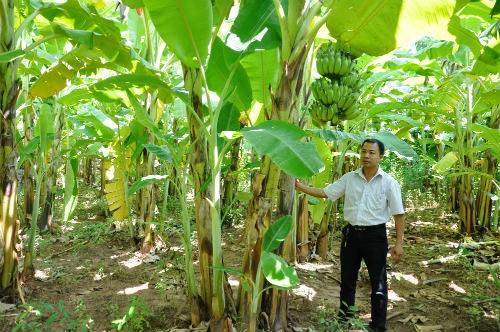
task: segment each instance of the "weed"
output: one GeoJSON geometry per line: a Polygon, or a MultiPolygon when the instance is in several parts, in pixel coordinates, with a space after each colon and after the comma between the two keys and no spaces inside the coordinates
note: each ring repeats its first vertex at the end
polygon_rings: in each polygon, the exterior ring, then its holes
{"type": "MultiPolygon", "coordinates": [[[[365,331],[366,324],[362,321],[355,315],[347,320],[343,320],[338,317],[336,312],[334,312],[330,309],[325,309],[320,312],[320,316],[318,320],[317,329],[320,332],[325,332],[334,331],[343,332],[348,331],[353,328],[357,328],[365,331]]],[[[350,311],[354,313],[357,311],[357,307],[351,307],[350,311]]],[[[311,329],[315,330],[312,326],[311,329]]]]}
{"type": "Polygon", "coordinates": [[[165,295],[170,286],[170,278],[169,278],[166,276],[161,276],[159,281],[155,284],[155,289],[159,290],[161,295],[165,295]]]}
{"type": "Polygon", "coordinates": [[[12,330],[12,332],[24,331],[30,331],[35,332],[47,330],[55,330],[62,329],[66,331],[88,332],[91,321],[92,321],[90,317],[86,317],[86,307],[82,302],[76,307],[73,315],[65,308],[62,300],[59,300],[57,308],[48,303],[34,304],[27,304],[23,306],[25,310],[18,315],[16,319],[16,325],[12,330]]]}
{"type": "Polygon", "coordinates": [[[107,311],[110,317],[118,315],[119,310],[119,306],[115,303],[112,303],[108,305],[107,311]]]}
{"type": "Polygon", "coordinates": [[[105,241],[109,234],[109,223],[101,222],[92,222],[86,221],[77,225],[72,233],[73,236],[82,242],[90,240],[94,243],[101,243],[105,241]]]}
{"type": "Polygon", "coordinates": [[[145,304],[141,302],[137,296],[132,296],[131,302],[127,308],[125,313],[123,317],[112,322],[112,326],[117,328],[118,331],[132,332],[139,331],[144,331],[145,329],[150,327],[149,323],[147,319],[150,315],[150,314],[145,304]]]}

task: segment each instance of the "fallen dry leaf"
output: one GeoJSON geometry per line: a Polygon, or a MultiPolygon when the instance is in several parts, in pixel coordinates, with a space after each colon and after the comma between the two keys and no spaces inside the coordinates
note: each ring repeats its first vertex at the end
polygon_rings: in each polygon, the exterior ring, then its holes
{"type": "Polygon", "coordinates": [[[424,326],[420,325],[416,325],[414,326],[417,332],[436,332],[443,331],[443,327],[442,325],[424,326]]]}

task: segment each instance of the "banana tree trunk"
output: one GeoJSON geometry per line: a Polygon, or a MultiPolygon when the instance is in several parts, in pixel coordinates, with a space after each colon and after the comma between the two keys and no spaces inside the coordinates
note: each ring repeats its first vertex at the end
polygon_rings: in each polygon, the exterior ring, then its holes
{"type": "MultiPolygon", "coordinates": [[[[26,225],[30,225],[32,217],[33,212],[34,196],[34,169],[32,163],[28,159],[23,162],[23,184],[24,200],[23,204],[24,224],[26,225]]],[[[24,120],[23,122],[25,137],[25,144],[27,144],[33,139],[33,135],[32,128],[34,128],[33,115],[27,112],[23,116],[24,120]]]]}
{"type": "Polygon", "coordinates": [[[93,159],[89,157],[85,157],[83,160],[83,165],[82,170],[83,174],[82,175],[84,183],[89,186],[93,185],[95,180],[94,167],[94,163],[93,159]]]}
{"type": "MultiPolygon", "coordinates": [[[[106,182],[105,169],[105,162],[103,158],[101,158],[100,161],[99,172],[100,170],[100,191],[102,196],[106,195],[105,194],[105,186],[106,182]]],[[[106,215],[107,217],[108,210],[106,210],[106,215]]]]}
{"type": "Polygon", "coordinates": [[[302,195],[299,200],[298,204],[297,219],[297,248],[298,246],[297,260],[301,263],[306,261],[310,254],[309,239],[309,218],[308,203],[308,199],[306,195],[302,195]]]}
{"type": "MultiPolygon", "coordinates": [[[[461,175],[461,187],[460,198],[459,215],[461,218],[462,224],[461,231],[470,235],[476,231],[477,219],[477,209],[475,204],[474,183],[474,177],[471,173],[474,167],[474,160],[476,160],[476,156],[473,151],[474,141],[473,134],[468,125],[473,123],[473,114],[472,101],[474,97],[473,88],[473,84],[469,84],[467,87],[467,104],[462,114],[467,120],[464,128],[460,128],[460,138],[458,146],[459,154],[466,174],[461,175]]],[[[461,110],[456,110],[460,113],[461,113],[461,110]]]]}
{"type": "Polygon", "coordinates": [[[482,175],[479,181],[479,185],[476,200],[476,204],[478,212],[478,224],[481,228],[485,229],[489,229],[490,225],[492,208],[492,202],[491,198],[488,194],[492,194],[493,185],[492,178],[495,178],[497,164],[496,159],[492,156],[490,151],[486,151],[486,157],[481,160],[482,166],[482,173],[487,174],[492,177],[490,178],[482,175]]]}
{"type": "MultiPolygon", "coordinates": [[[[257,267],[261,252],[261,240],[268,228],[274,211],[278,218],[285,215],[293,215],[294,179],[281,172],[279,168],[270,161],[268,157],[264,156],[259,174],[252,181],[252,192],[253,196],[248,208],[246,220],[247,244],[243,262],[243,272],[246,278],[253,280],[255,284],[263,284],[256,282],[257,278],[263,278],[257,274],[257,267]],[[279,201],[274,201],[277,196],[279,201]]],[[[304,48],[292,63],[282,59],[282,74],[275,94],[271,93],[272,107],[270,119],[282,120],[298,124],[298,108],[300,104],[300,94],[302,85],[303,71],[306,55],[306,48],[304,48]]],[[[287,305],[288,291],[275,290],[263,294],[262,303],[259,307],[266,311],[269,320],[268,324],[274,332],[287,327],[287,305]]],[[[251,295],[247,293],[240,284],[238,298],[239,312],[247,323],[254,324],[251,320],[256,319],[250,314],[249,305],[252,301],[251,295]]],[[[289,241],[283,242],[281,250],[285,260],[295,260],[295,252],[296,239],[293,232],[289,241]]]]}
{"type": "Polygon", "coordinates": [[[56,126],[55,127],[54,139],[52,143],[51,151],[49,152],[50,160],[47,171],[45,184],[46,186],[44,189],[46,193],[45,197],[46,197],[43,207],[43,212],[39,224],[39,229],[43,230],[46,229],[53,231],[53,211],[53,207],[57,178],[57,172],[59,165],[58,157],[60,150],[61,137],[64,123],[64,113],[61,106],[55,106],[57,111],[55,121],[56,126]]]}
{"type": "MultiPolygon", "coordinates": [[[[492,229],[492,221],[493,201],[491,197],[493,196],[493,182],[492,180],[495,176],[498,166],[498,161],[494,156],[490,148],[488,149],[483,160],[483,173],[488,175],[491,177],[482,176],[480,180],[476,201],[476,205],[478,209],[478,223],[482,228],[490,230],[492,229]]],[[[491,113],[489,127],[495,129],[500,130],[500,108],[496,107],[491,109],[491,113]]]]}
{"type": "MultiPolygon", "coordinates": [[[[155,239],[154,228],[152,223],[154,215],[154,207],[156,204],[153,185],[151,184],[146,187],[141,189],[139,194],[138,221],[138,225],[136,226],[142,228],[137,234],[144,234],[142,239],[141,252],[146,253],[150,252],[154,246],[155,239]]],[[[144,149],[142,155],[142,160],[139,166],[138,178],[154,174],[153,168],[154,156],[144,149]]]]}
{"type": "MultiPolygon", "coordinates": [[[[238,170],[239,166],[239,161],[242,138],[238,138],[233,144],[230,152],[231,158],[230,167],[227,174],[224,176],[223,191],[222,204],[221,202],[222,209],[226,215],[228,211],[230,211],[234,203],[235,195],[237,191],[238,185],[238,176],[233,174],[238,170]]],[[[229,223],[231,221],[226,221],[229,223]]]]}
{"type": "Polygon", "coordinates": [[[333,205],[328,202],[323,217],[320,222],[318,235],[316,241],[316,254],[325,259],[326,259],[328,253],[329,235],[329,221],[333,205]]]}
{"type": "MultiPolygon", "coordinates": [[[[272,210],[272,203],[275,191],[278,181],[279,169],[268,157],[264,157],[262,161],[262,165],[259,173],[255,174],[252,181],[252,198],[249,202],[247,209],[246,222],[246,249],[243,256],[242,267],[242,271],[246,280],[252,280],[256,284],[262,285],[263,275],[258,274],[258,267],[262,250],[262,243],[265,232],[270,225],[272,210]]],[[[261,301],[261,298],[257,299],[253,299],[251,294],[243,287],[243,282],[240,282],[237,301],[238,305],[238,312],[244,324],[248,326],[255,326],[256,315],[252,315],[252,305],[254,300],[261,301]]],[[[260,304],[254,305],[260,309],[260,304]]]]}
{"type": "MultiPolygon", "coordinates": [[[[195,196],[194,201],[198,239],[199,262],[200,276],[200,301],[193,301],[191,311],[192,325],[197,326],[201,321],[206,320],[212,316],[212,296],[220,296],[223,294],[213,294],[212,289],[212,272],[210,268],[213,264],[212,222],[209,203],[210,193],[207,184],[210,178],[210,168],[208,156],[209,156],[207,139],[201,128],[203,119],[202,87],[203,81],[202,75],[199,69],[191,68],[186,66],[184,69],[184,84],[187,91],[189,91],[190,102],[187,108],[187,114],[190,139],[193,145],[190,158],[190,168],[193,179],[195,196]]],[[[220,315],[219,311],[216,315],[220,315]]]]}
{"type": "MultiPolygon", "coordinates": [[[[15,147],[16,104],[20,89],[20,82],[16,79],[18,62],[14,61],[0,63],[0,112],[2,116],[0,124],[0,197],[1,201],[0,220],[0,229],[2,234],[0,246],[0,268],[1,280],[0,297],[9,291],[15,289],[18,263],[17,258],[16,246],[18,239],[17,235],[19,227],[17,220],[17,174],[16,170],[17,162],[17,151],[15,147]]],[[[1,0],[0,5],[0,54],[15,50],[16,44],[14,26],[14,0],[1,0]]]]}

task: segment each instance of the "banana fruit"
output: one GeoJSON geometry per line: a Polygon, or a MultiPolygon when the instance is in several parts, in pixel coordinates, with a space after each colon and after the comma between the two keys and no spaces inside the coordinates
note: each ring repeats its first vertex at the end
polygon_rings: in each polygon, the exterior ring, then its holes
{"type": "Polygon", "coordinates": [[[358,102],[363,83],[356,67],[356,59],[360,52],[358,52],[354,55],[350,46],[341,42],[322,44],[316,54],[316,68],[318,73],[321,77],[312,81],[311,89],[314,100],[309,106],[308,110],[313,121],[317,125],[321,127],[328,125],[337,126],[341,121],[348,120],[354,120],[362,114],[358,102]]]}

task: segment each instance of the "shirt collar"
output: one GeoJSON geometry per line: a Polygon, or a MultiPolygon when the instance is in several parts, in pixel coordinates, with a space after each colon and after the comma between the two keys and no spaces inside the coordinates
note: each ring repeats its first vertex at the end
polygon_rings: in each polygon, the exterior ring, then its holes
{"type": "MultiPolygon", "coordinates": [[[[374,177],[374,178],[378,176],[384,177],[386,174],[379,165],[378,170],[377,168],[377,172],[374,177]]],[[[355,171],[358,175],[364,179],[366,178],[362,172],[362,166],[355,171]]]]}

